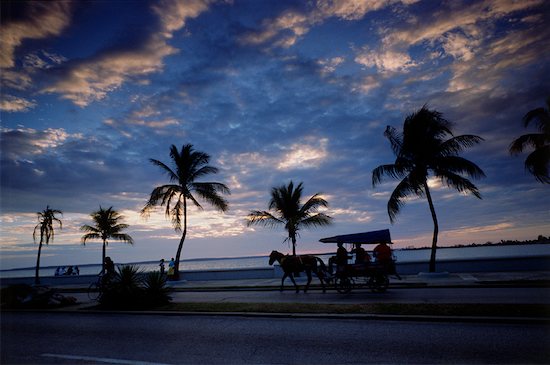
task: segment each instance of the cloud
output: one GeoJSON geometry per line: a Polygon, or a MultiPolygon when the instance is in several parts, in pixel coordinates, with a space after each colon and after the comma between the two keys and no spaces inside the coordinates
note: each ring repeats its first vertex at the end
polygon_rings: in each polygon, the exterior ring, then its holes
{"type": "Polygon", "coordinates": [[[15,54],[16,48],[20,46],[25,39],[41,39],[60,35],[65,28],[70,24],[72,3],[71,1],[58,1],[50,2],[31,1],[27,2],[6,2],[4,11],[10,14],[10,7],[21,6],[25,8],[25,17],[17,19],[4,21],[2,25],[2,32],[0,32],[0,68],[10,68],[15,66],[15,54]]]}
{"type": "Polygon", "coordinates": [[[310,141],[306,143],[301,143],[293,144],[289,149],[290,151],[286,152],[277,166],[277,169],[282,170],[317,168],[328,156],[327,148],[328,138],[321,138],[317,143],[313,141],[313,138],[309,138],[310,141]]]}
{"type": "Polygon", "coordinates": [[[410,56],[406,53],[390,49],[386,50],[378,51],[369,50],[366,46],[355,58],[355,62],[367,67],[376,67],[378,71],[383,73],[388,72],[406,72],[411,68],[417,66],[416,62],[413,61],[410,56]]]}
{"type": "Polygon", "coordinates": [[[90,58],[85,60],[72,62],[63,71],[60,79],[51,85],[42,89],[42,93],[55,93],[79,106],[84,107],[95,101],[105,98],[107,94],[121,87],[123,83],[130,81],[139,81],[144,77],[152,73],[159,72],[164,68],[163,59],[178,52],[178,50],[167,43],[174,33],[184,27],[186,20],[196,17],[208,9],[209,1],[202,1],[196,0],[184,3],[174,0],[164,0],[152,6],[152,11],[159,16],[159,27],[138,44],[130,47],[123,47],[102,51],[90,58]]]}
{"type": "Polygon", "coordinates": [[[312,27],[322,24],[328,19],[334,17],[348,21],[352,21],[361,19],[369,12],[379,10],[393,4],[400,4],[409,5],[416,2],[416,0],[376,0],[372,1],[366,0],[341,0],[337,1],[329,0],[318,0],[306,11],[290,10],[286,10],[274,18],[263,20],[261,30],[249,32],[243,35],[240,39],[241,43],[249,45],[259,45],[272,42],[275,47],[279,47],[288,48],[294,45],[298,39],[308,33],[312,27]]]}
{"type": "Polygon", "coordinates": [[[3,94],[0,101],[0,110],[8,112],[24,112],[36,106],[35,102],[27,100],[23,98],[17,97],[11,95],[3,94]]]}

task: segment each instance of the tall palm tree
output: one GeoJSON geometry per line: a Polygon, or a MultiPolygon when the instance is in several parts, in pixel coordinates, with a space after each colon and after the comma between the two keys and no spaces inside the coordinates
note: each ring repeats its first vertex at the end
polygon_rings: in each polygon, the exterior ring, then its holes
{"type": "Polygon", "coordinates": [[[43,243],[44,244],[48,245],[50,241],[53,241],[54,237],[54,222],[58,222],[60,229],[62,229],[62,222],[54,215],[59,214],[63,214],[61,210],[51,209],[48,205],[47,208],[41,212],[37,212],[38,223],[35,227],[33,231],[33,239],[36,243],[36,234],[38,229],[40,232],[40,238],[37,259],[35,271],[35,284],[38,285],[39,283],[39,275],[40,259],[42,247],[43,243]]]}
{"type": "Polygon", "coordinates": [[[408,196],[415,195],[427,198],[434,225],[434,229],[429,267],[429,272],[434,272],[439,227],[430,190],[428,184],[428,177],[430,173],[442,180],[447,186],[462,192],[470,193],[481,199],[481,195],[475,185],[462,174],[472,178],[478,178],[486,176],[479,167],[470,161],[458,156],[463,149],[484,141],[481,137],[470,135],[454,136],[451,130],[452,124],[443,118],[442,114],[434,110],[430,110],[425,106],[410,115],[404,120],[403,133],[398,132],[392,127],[388,126],[384,134],[389,140],[396,159],[393,164],[381,165],[374,169],[372,173],[373,188],[381,182],[384,175],[401,180],[392,193],[388,202],[387,208],[391,223],[395,222],[396,217],[408,196]]]}
{"type": "Polygon", "coordinates": [[[84,245],[89,239],[101,239],[103,244],[102,249],[102,273],[105,269],[106,248],[108,244],[108,240],[111,239],[124,242],[129,244],[133,244],[133,239],[130,235],[121,232],[130,226],[120,222],[125,218],[112,208],[105,209],[100,206],[99,210],[95,211],[90,214],[95,225],[84,225],[80,227],[81,231],[87,232],[81,239],[84,245]]]}
{"type": "Polygon", "coordinates": [[[296,255],[296,237],[301,227],[325,226],[332,223],[332,218],[326,214],[317,212],[320,207],[328,207],[328,202],[317,193],[311,197],[301,206],[301,200],[303,188],[303,183],[299,183],[295,188],[291,180],[288,186],[273,187],[271,191],[271,197],[268,207],[273,213],[266,211],[252,211],[247,217],[247,225],[249,226],[257,224],[272,227],[283,224],[288,233],[288,240],[292,242],[293,255],[296,255]]]}
{"type": "Polygon", "coordinates": [[[538,130],[542,133],[532,133],[523,135],[513,141],[509,148],[511,154],[516,155],[522,152],[527,146],[531,146],[535,149],[527,157],[525,161],[525,167],[539,182],[543,183],[550,184],[549,165],[550,167],[550,97],[546,99],[547,109],[542,107],[534,109],[525,114],[523,118],[523,123],[526,129],[531,122],[536,122],[538,130]]]}
{"type": "Polygon", "coordinates": [[[221,194],[230,194],[230,190],[226,185],[216,182],[199,182],[198,179],[218,172],[218,168],[208,165],[211,157],[206,153],[194,150],[192,144],[185,144],[179,152],[175,145],[170,146],[170,156],[173,164],[172,168],[158,160],[150,159],[150,161],[168,175],[171,184],[162,185],[154,188],[147,203],[141,213],[146,216],[156,205],[165,206],[165,216],[171,220],[176,232],[182,232],[182,217],[183,219],[183,231],[177,251],[174,270],[176,279],[179,279],[179,270],[180,258],[187,231],[188,202],[193,203],[198,209],[204,209],[196,197],[201,198],[223,213],[228,210],[228,204],[221,194]]]}

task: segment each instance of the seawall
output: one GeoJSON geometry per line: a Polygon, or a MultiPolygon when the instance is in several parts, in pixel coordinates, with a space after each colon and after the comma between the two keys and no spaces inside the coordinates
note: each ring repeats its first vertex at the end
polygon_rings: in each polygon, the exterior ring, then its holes
{"type": "MultiPolygon", "coordinates": [[[[523,257],[501,258],[459,259],[438,260],[436,264],[436,271],[446,271],[452,273],[497,272],[532,271],[550,271],[550,255],[546,256],[533,256],[523,257]]],[[[282,278],[282,271],[278,265],[271,267],[236,269],[204,270],[182,271],[181,275],[182,279],[190,281],[225,280],[282,278]]],[[[64,285],[87,284],[97,280],[97,275],[83,275],[79,276],[40,277],[41,285],[64,285]]],[[[428,262],[396,262],[397,273],[404,275],[412,275],[428,271],[428,262]]],[[[16,284],[34,284],[34,278],[30,277],[23,278],[5,278],[0,280],[0,285],[4,286],[16,284]]]]}

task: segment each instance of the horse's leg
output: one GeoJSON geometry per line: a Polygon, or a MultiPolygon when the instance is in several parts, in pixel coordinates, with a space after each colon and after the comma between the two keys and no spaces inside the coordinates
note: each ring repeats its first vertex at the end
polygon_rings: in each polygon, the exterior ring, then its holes
{"type": "Polygon", "coordinates": [[[310,284],[312,280],[311,269],[309,269],[309,268],[305,270],[308,280],[305,288],[304,291],[306,293],[309,288],[310,284]]]}
{"type": "Polygon", "coordinates": [[[284,282],[286,278],[288,275],[285,271],[281,281],[280,291],[283,291],[284,286],[284,282]]]}
{"type": "Polygon", "coordinates": [[[298,293],[299,292],[299,288],[297,284],[296,283],[296,282],[292,273],[289,273],[288,275],[293,283],[295,287],[296,293],[298,293]]]}
{"type": "Polygon", "coordinates": [[[316,276],[319,278],[322,288],[324,294],[326,291],[324,280],[324,274],[322,270],[318,269],[316,271],[316,276]]]}

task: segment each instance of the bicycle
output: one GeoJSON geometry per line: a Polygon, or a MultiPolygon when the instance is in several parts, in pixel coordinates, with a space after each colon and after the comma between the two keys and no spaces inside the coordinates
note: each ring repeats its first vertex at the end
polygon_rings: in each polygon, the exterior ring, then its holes
{"type": "Polygon", "coordinates": [[[94,282],[92,282],[88,288],[87,295],[90,300],[99,302],[105,292],[107,287],[109,284],[111,279],[107,277],[103,274],[99,274],[98,279],[94,282]]]}

